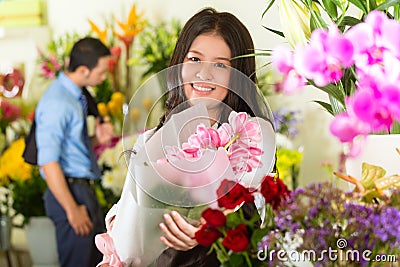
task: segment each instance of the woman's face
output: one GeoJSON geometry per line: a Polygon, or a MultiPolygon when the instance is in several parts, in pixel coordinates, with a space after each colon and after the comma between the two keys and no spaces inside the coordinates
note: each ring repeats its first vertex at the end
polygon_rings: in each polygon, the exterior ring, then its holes
{"type": "Polygon", "coordinates": [[[200,101],[204,101],[208,107],[210,102],[218,103],[224,100],[228,93],[229,80],[230,76],[230,64],[231,53],[230,49],[222,37],[215,34],[210,33],[208,34],[202,34],[195,38],[184,60],[182,70],[182,77],[184,84],[184,91],[186,98],[191,102],[192,106],[200,101]]]}

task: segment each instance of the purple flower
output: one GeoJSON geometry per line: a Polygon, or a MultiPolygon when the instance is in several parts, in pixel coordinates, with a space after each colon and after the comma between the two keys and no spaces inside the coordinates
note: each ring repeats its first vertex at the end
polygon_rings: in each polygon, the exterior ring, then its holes
{"type": "Polygon", "coordinates": [[[290,138],[294,138],[299,132],[298,128],[297,130],[297,125],[303,121],[299,118],[300,114],[300,111],[298,110],[291,111],[285,107],[283,107],[273,112],[273,113],[276,132],[286,135],[290,138]]]}

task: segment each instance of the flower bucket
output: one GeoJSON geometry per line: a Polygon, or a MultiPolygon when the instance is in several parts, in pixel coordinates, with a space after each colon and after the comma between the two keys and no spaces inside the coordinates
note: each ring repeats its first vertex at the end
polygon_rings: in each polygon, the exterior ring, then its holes
{"type": "Polygon", "coordinates": [[[55,228],[53,223],[48,217],[44,216],[38,217],[32,217],[29,223],[25,226],[26,236],[28,243],[29,251],[33,265],[33,267],[59,267],[58,259],[57,246],[55,232],[55,228]]]}
{"type": "Polygon", "coordinates": [[[367,136],[366,140],[362,145],[360,155],[354,158],[348,158],[346,161],[346,170],[347,174],[361,180],[361,168],[363,162],[384,168],[386,171],[386,176],[391,176],[396,174],[400,174],[400,154],[396,151],[396,147],[400,149],[400,134],[394,134],[390,135],[371,135],[367,136]]]}
{"type": "Polygon", "coordinates": [[[0,218],[0,251],[2,251],[10,249],[11,241],[11,236],[12,222],[10,216],[5,215],[1,215],[0,218]]]}

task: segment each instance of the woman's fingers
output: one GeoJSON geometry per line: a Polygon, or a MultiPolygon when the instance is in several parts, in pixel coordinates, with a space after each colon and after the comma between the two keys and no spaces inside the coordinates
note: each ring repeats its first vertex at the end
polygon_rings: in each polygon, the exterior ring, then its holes
{"type": "Polygon", "coordinates": [[[165,223],[161,223],[160,226],[161,229],[166,236],[160,238],[163,243],[168,246],[178,250],[187,250],[192,248],[197,245],[197,241],[193,238],[195,233],[198,229],[185,221],[177,212],[173,211],[170,216],[169,214],[164,214],[165,223]]]}

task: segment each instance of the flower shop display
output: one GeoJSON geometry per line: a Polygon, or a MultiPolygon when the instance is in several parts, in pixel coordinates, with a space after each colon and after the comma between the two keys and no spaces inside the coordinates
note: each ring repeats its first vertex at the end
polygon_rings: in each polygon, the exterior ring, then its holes
{"type": "Polygon", "coordinates": [[[281,205],[276,212],[274,219],[276,228],[263,238],[259,244],[259,248],[265,261],[265,266],[283,266],[287,264],[294,264],[305,260],[313,262],[314,266],[377,266],[378,262],[393,264],[399,260],[398,256],[400,252],[400,233],[398,228],[393,226],[400,220],[399,188],[392,190],[389,196],[382,196],[383,201],[378,204],[374,203],[367,203],[362,200],[362,194],[355,192],[345,192],[329,183],[310,184],[305,188],[296,189],[281,205]]]}
{"type": "Polygon", "coordinates": [[[106,256],[108,262],[113,259],[125,264],[140,262],[145,265],[152,262],[164,248],[163,244],[159,242],[160,231],[158,225],[163,214],[169,210],[179,210],[189,221],[198,220],[201,211],[208,205],[216,205],[217,194],[209,194],[216,191],[221,180],[239,181],[250,186],[259,183],[265,173],[269,173],[273,167],[275,151],[274,133],[270,123],[260,118],[250,118],[244,113],[232,112],[229,117],[229,123],[224,123],[217,129],[211,128],[206,107],[200,103],[172,116],[160,130],[155,133],[142,147],[135,147],[130,163],[133,167],[128,173],[122,193],[112,230],[108,234],[98,235],[97,240],[97,246],[106,256]],[[129,242],[133,237],[137,242],[129,242]]]}
{"type": "MultiPolygon", "coordinates": [[[[272,60],[277,70],[283,74],[283,80],[278,84],[281,90],[288,93],[296,91],[307,85],[312,85],[328,94],[330,103],[316,101],[335,117],[330,127],[331,132],[342,142],[350,144],[349,156],[356,156],[361,148],[356,137],[376,133],[391,134],[400,132],[399,124],[400,114],[398,108],[400,96],[398,67],[400,63],[398,33],[400,29],[399,16],[399,3],[395,1],[342,1],[330,3],[326,1],[316,3],[300,0],[282,1],[282,3],[290,2],[298,12],[296,17],[291,13],[282,18],[285,24],[289,21],[297,22],[301,19],[309,21],[306,25],[311,29],[311,35],[306,43],[295,43],[294,52],[281,46],[272,52],[272,60]],[[360,18],[350,15],[352,7],[361,13],[360,18]],[[329,18],[327,22],[323,19],[329,18]]],[[[283,4],[278,8],[288,11],[283,4]]],[[[279,34],[289,37],[289,33],[285,32],[279,34]]]]}
{"type": "Polygon", "coordinates": [[[15,121],[20,117],[21,113],[21,108],[2,98],[0,98],[0,151],[1,153],[8,144],[8,139],[6,133],[7,128],[9,128],[11,123],[15,121]]]}
{"type": "Polygon", "coordinates": [[[279,176],[289,188],[294,189],[298,186],[298,177],[303,156],[302,147],[297,148],[294,146],[293,139],[299,134],[298,125],[303,121],[300,118],[300,110],[290,110],[284,106],[273,111],[276,135],[277,149],[277,154],[276,152],[277,159],[276,163],[279,176]]]}
{"type": "Polygon", "coordinates": [[[39,74],[42,78],[47,79],[53,79],[58,76],[60,72],[65,70],[65,67],[68,62],[68,57],[73,45],[80,37],[77,33],[67,33],[55,39],[53,39],[47,44],[45,52],[44,50],[38,48],[38,52],[39,56],[37,61],[39,65],[40,70],[39,74]]]}
{"type": "Polygon", "coordinates": [[[142,78],[146,78],[150,75],[155,74],[167,68],[173,52],[176,42],[181,31],[181,23],[176,19],[172,19],[171,21],[154,24],[149,23],[138,37],[138,42],[137,55],[130,59],[131,63],[136,65],[139,64],[145,66],[146,68],[142,75],[142,78]]]}
{"type": "Polygon", "coordinates": [[[121,91],[129,100],[134,92],[134,87],[132,83],[133,79],[132,67],[129,61],[132,56],[132,48],[137,35],[142,32],[147,22],[143,17],[143,12],[139,13],[136,4],[133,4],[130,9],[127,18],[123,21],[116,19],[113,15],[110,21],[106,21],[104,28],[102,28],[96,24],[91,20],[89,20],[92,32],[105,44],[111,47],[110,49],[114,57],[109,63],[111,78],[111,83],[113,91],[121,91]],[[114,27],[116,23],[119,27],[114,27]]]}
{"type": "Polygon", "coordinates": [[[2,211],[9,216],[23,215],[22,227],[29,222],[30,218],[34,216],[45,216],[44,204],[42,198],[44,192],[46,188],[46,183],[41,177],[39,173],[38,167],[26,163],[22,157],[22,153],[25,147],[25,143],[24,138],[19,138],[11,143],[9,147],[2,154],[0,158],[0,176],[1,186],[8,188],[8,192],[10,199],[8,203],[3,203],[2,211]]]}
{"type": "Polygon", "coordinates": [[[335,173],[340,177],[356,184],[355,191],[347,192],[328,182],[314,183],[290,192],[285,185],[278,177],[265,176],[259,189],[244,187],[231,181],[223,180],[218,190],[218,208],[207,208],[202,214],[205,222],[195,236],[196,240],[203,246],[210,246],[217,254],[222,266],[299,266],[303,263],[311,263],[315,266],[377,266],[378,262],[393,264],[399,260],[400,246],[400,232],[396,224],[400,219],[400,176],[386,176],[383,167],[363,164],[363,177],[359,180],[343,174],[335,173]],[[252,203],[257,194],[261,194],[265,198],[267,213],[255,213],[252,217],[244,217],[242,207],[243,203],[252,203]],[[236,211],[228,213],[224,212],[232,209],[236,211]],[[262,225],[257,224],[260,220],[264,221],[262,225]]]}
{"type": "Polygon", "coordinates": [[[102,176],[96,191],[100,204],[105,212],[106,212],[117,202],[120,197],[125,180],[127,171],[127,164],[125,156],[125,148],[132,148],[136,141],[138,133],[135,134],[115,139],[109,147],[106,147],[100,151],[98,158],[98,163],[102,171],[102,176]]]}

